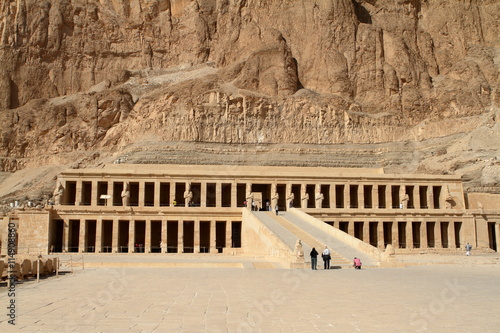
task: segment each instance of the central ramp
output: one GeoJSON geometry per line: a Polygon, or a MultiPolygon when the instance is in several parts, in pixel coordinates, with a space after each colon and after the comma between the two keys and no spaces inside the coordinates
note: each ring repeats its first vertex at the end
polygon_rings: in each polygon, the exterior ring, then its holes
{"type": "MultiPolygon", "coordinates": [[[[326,245],[330,249],[332,258],[330,265],[333,268],[344,268],[351,267],[353,258],[356,257],[361,258],[364,266],[378,266],[378,260],[374,260],[371,255],[355,246],[348,244],[341,239],[310,222],[309,219],[305,219],[298,215],[290,212],[280,212],[278,216],[273,212],[253,212],[254,215],[271,231],[289,247],[293,253],[297,240],[300,239],[303,247],[305,263],[310,263],[310,250],[315,247],[320,256],[326,245]]],[[[360,240],[354,239],[349,243],[354,243],[360,240]]],[[[318,265],[321,265],[321,259],[318,257],[318,265]]],[[[343,233],[343,237],[353,237],[343,233]]]]}

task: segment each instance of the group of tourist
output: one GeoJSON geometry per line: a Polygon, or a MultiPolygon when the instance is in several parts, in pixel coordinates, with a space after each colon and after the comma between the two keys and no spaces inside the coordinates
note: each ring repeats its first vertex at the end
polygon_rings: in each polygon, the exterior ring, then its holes
{"type": "MultiPolygon", "coordinates": [[[[331,252],[326,245],[322,253],[322,257],[324,265],[324,269],[330,269],[331,252]]],[[[313,270],[317,270],[317,258],[319,254],[315,248],[313,247],[310,253],[311,261],[311,269],[313,270]]],[[[360,259],[356,257],[355,257],[353,261],[353,267],[356,269],[361,269],[362,264],[360,259]]]]}

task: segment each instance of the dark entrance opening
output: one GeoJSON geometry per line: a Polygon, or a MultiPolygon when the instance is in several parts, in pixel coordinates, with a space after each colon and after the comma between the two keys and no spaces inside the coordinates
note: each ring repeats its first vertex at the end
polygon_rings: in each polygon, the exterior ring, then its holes
{"type": "Polygon", "coordinates": [[[462,222],[454,222],[455,240],[455,247],[457,248],[461,248],[461,239],[460,234],[461,230],[462,222]]]}
{"type": "Polygon", "coordinates": [[[414,186],[406,186],[406,194],[408,195],[409,199],[407,203],[407,208],[412,209],[416,208],[415,207],[414,202],[414,186]]]}
{"type": "Polygon", "coordinates": [[[130,197],[129,202],[130,206],[138,206],[139,202],[139,183],[137,182],[130,182],[129,185],[130,197]]]}
{"type": "Polygon", "coordinates": [[[183,253],[194,253],[194,221],[183,221],[183,253]]]}
{"type": "Polygon", "coordinates": [[[413,247],[416,248],[420,248],[421,246],[421,235],[420,230],[421,226],[421,222],[412,222],[412,229],[413,247]]]}
{"type": "Polygon", "coordinates": [[[122,201],[121,194],[123,190],[124,186],[123,182],[114,182],[113,185],[113,199],[112,197],[113,202],[113,206],[122,206],[122,201]]]}
{"type": "Polygon", "coordinates": [[[358,196],[358,185],[349,185],[349,192],[350,208],[357,208],[359,207],[358,196]]]}
{"type": "Polygon", "coordinates": [[[391,222],[383,222],[383,227],[384,243],[384,247],[385,249],[387,245],[390,244],[392,245],[392,227],[393,223],[391,222]]]}
{"type": "Polygon", "coordinates": [[[177,253],[178,251],[178,222],[176,221],[167,221],[167,253],[177,253]]]}
{"type": "Polygon", "coordinates": [[[80,224],[80,220],[69,220],[69,226],[68,235],[69,239],[68,248],[68,252],[78,252],[79,248],[79,242],[80,224]]]}
{"type": "Polygon", "coordinates": [[[241,230],[242,222],[238,221],[234,221],[231,226],[232,238],[231,236],[232,242],[232,247],[235,248],[241,248],[241,230]]]}
{"type": "Polygon", "coordinates": [[[129,250],[128,243],[129,245],[129,227],[130,221],[121,220],[119,221],[118,222],[118,244],[117,249],[118,253],[127,253],[129,250]]]}
{"type": "Polygon", "coordinates": [[[433,189],[433,197],[434,209],[440,209],[440,200],[441,190],[441,186],[433,186],[432,191],[433,189]]]}
{"type": "Polygon", "coordinates": [[[160,206],[164,206],[163,207],[171,205],[170,204],[170,183],[160,183],[160,206]]]}
{"type": "Polygon", "coordinates": [[[153,182],[147,182],[145,183],[144,196],[144,205],[147,206],[154,206],[155,188],[155,183],[153,182]]]}
{"type": "Polygon", "coordinates": [[[97,221],[95,220],[87,220],[85,221],[86,227],[85,225],[86,230],[85,235],[86,235],[85,244],[85,252],[89,252],[93,253],[96,252],[96,225],[97,221]]]}
{"type": "Polygon", "coordinates": [[[398,222],[398,238],[399,248],[406,248],[406,222],[398,222]]]}
{"type": "Polygon", "coordinates": [[[237,185],[237,207],[243,207],[245,206],[244,203],[246,200],[246,184],[242,184],[240,183],[238,184],[237,185]]]}
{"type": "Polygon", "coordinates": [[[184,183],[175,183],[175,197],[176,205],[179,206],[184,207],[185,205],[184,193],[186,188],[186,184],[184,183]]]}
{"type": "Polygon", "coordinates": [[[443,248],[447,248],[449,247],[448,234],[449,222],[442,222],[440,223],[441,237],[441,243],[443,248]]]}
{"type": "Polygon", "coordinates": [[[191,186],[191,190],[193,195],[192,200],[192,206],[199,207],[201,206],[201,183],[192,183],[191,186]]]}
{"type": "Polygon", "coordinates": [[[306,191],[309,197],[308,201],[307,202],[307,208],[315,208],[315,185],[308,184],[307,186],[306,184],[306,191]]]}
{"type": "Polygon", "coordinates": [[[495,224],[497,223],[493,222],[488,222],[488,232],[489,242],[489,246],[492,250],[497,251],[496,235],[495,224]]]}
{"type": "Polygon", "coordinates": [[[371,208],[373,207],[372,196],[373,186],[371,185],[363,185],[364,206],[364,208],[371,208]]]}
{"type": "MultiPolygon", "coordinates": [[[[51,240],[50,245],[52,245],[52,249],[51,252],[62,252],[63,248],[63,239],[64,221],[62,220],[53,220],[51,223],[51,240]]],[[[49,249],[50,251],[50,247],[49,245],[49,249]]]]}
{"type": "Polygon", "coordinates": [[[134,224],[134,252],[137,253],[144,253],[145,251],[145,221],[135,221],[134,224]]]}
{"type": "Polygon", "coordinates": [[[386,185],[379,185],[378,188],[378,199],[379,205],[378,203],[379,208],[383,209],[387,208],[386,205],[386,185]]]}
{"type": "Polygon", "coordinates": [[[435,222],[428,222],[426,223],[427,229],[427,246],[430,248],[434,248],[435,246],[435,222]]]}
{"type": "Polygon", "coordinates": [[[66,181],[66,186],[65,190],[67,194],[65,198],[63,195],[63,200],[61,200],[62,205],[63,204],[70,205],[75,205],[76,199],[76,181],[68,181],[67,183],[66,181]]]}
{"type": "Polygon", "coordinates": [[[286,210],[286,185],[284,184],[278,184],[277,187],[277,191],[279,196],[278,203],[279,210],[286,210]]]}
{"type": "Polygon", "coordinates": [[[92,182],[88,181],[83,181],[82,183],[81,196],[81,200],[80,205],[84,205],[87,206],[91,205],[92,187],[92,182]]]}
{"type": "Polygon", "coordinates": [[[200,253],[209,253],[210,251],[210,221],[200,221],[200,253]]]}
{"type": "Polygon", "coordinates": [[[420,207],[420,208],[425,209],[429,208],[428,207],[428,202],[427,197],[428,187],[426,186],[419,186],[420,207]]]}
{"type": "Polygon", "coordinates": [[[400,190],[400,186],[396,185],[392,185],[394,186],[391,186],[391,192],[392,204],[392,208],[400,208],[400,196],[399,198],[400,190]]]}
{"type": "Polygon", "coordinates": [[[292,202],[292,207],[300,207],[301,201],[300,199],[301,195],[301,186],[297,184],[293,185],[292,186],[292,193],[294,194],[294,198],[292,202]]]}
{"type": "Polygon", "coordinates": [[[226,222],[224,221],[217,221],[216,224],[216,247],[219,253],[223,253],[223,248],[226,247],[226,222]]]}
{"type": "Polygon", "coordinates": [[[221,203],[222,207],[231,207],[231,198],[232,194],[231,183],[222,183],[221,186],[221,198],[222,202],[221,203]]]}
{"type": "Polygon", "coordinates": [[[162,221],[151,221],[151,227],[150,252],[153,253],[160,253],[161,251],[161,246],[160,246],[162,239],[162,234],[161,236],[162,228],[162,221]]]}
{"type": "Polygon", "coordinates": [[[369,242],[371,246],[377,247],[378,245],[378,222],[369,222],[369,242]]]}
{"type": "Polygon", "coordinates": [[[354,237],[359,239],[362,240],[363,240],[363,230],[364,222],[354,222],[354,237]]]}
{"type": "Polygon", "coordinates": [[[321,193],[323,194],[324,198],[324,199],[322,202],[322,208],[330,208],[330,185],[321,185],[321,193]]]}
{"type": "Polygon", "coordinates": [[[112,251],[112,243],[113,223],[115,223],[111,220],[103,220],[102,223],[102,234],[101,238],[102,246],[101,252],[106,253],[111,253],[112,251]]]}
{"type": "Polygon", "coordinates": [[[349,222],[345,221],[340,221],[339,224],[339,229],[344,232],[347,233],[348,233],[349,222]]]}
{"type": "Polygon", "coordinates": [[[215,207],[216,205],[216,184],[214,183],[207,183],[206,199],[206,203],[207,207],[215,207]]]}
{"type": "Polygon", "coordinates": [[[100,206],[104,206],[107,204],[107,200],[111,200],[110,199],[100,198],[103,196],[107,196],[108,194],[108,183],[106,182],[98,182],[97,185],[98,186],[97,191],[97,204],[100,206]]]}

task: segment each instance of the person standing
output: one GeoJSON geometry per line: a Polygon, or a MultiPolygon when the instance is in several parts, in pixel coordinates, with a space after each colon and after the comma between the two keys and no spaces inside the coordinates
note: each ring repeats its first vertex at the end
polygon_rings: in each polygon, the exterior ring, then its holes
{"type": "Polygon", "coordinates": [[[324,269],[330,269],[331,252],[330,251],[326,245],[325,248],[322,253],[322,257],[324,262],[324,269]]]}
{"type": "Polygon", "coordinates": [[[469,256],[471,255],[471,251],[472,247],[468,242],[465,247],[466,251],[466,255],[469,256]]]}
{"type": "Polygon", "coordinates": [[[317,270],[317,259],[318,253],[314,247],[313,247],[310,253],[311,261],[311,269],[313,270],[317,270]]]}

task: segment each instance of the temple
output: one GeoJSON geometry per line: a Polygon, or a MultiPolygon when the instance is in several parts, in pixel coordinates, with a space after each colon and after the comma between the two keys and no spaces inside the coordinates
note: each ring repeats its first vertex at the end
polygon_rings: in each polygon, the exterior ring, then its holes
{"type": "Polygon", "coordinates": [[[14,223],[17,229],[17,253],[42,253],[73,252],[96,253],[226,253],[235,255],[252,254],[276,256],[293,260],[293,244],[299,238],[306,243],[326,244],[329,239],[341,237],[353,246],[374,253],[381,252],[390,244],[397,253],[417,251],[456,251],[469,243],[484,251],[497,251],[500,234],[500,209],[490,206],[491,198],[479,203],[477,198],[464,193],[460,177],[448,175],[419,175],[385,174],[383,169],[350,169],[344,168],[247,166],[110,164],[100,168],[67,170],[58,176],[52,200],[43,208],[19,209],[2,218],[2,254],[7,250],[7,224],[14,223]],[[278,254],[272,248],[279,248],[292,253],[278,254]],[[318,230],[326,234],[323,242],[318,230]],[[317,229],[309,232],[309,223],[317,229]],[[346,239],[355,239],[358,244],[346,239]],[[475,205],[467,203],[472,199],[475,205]]]}

